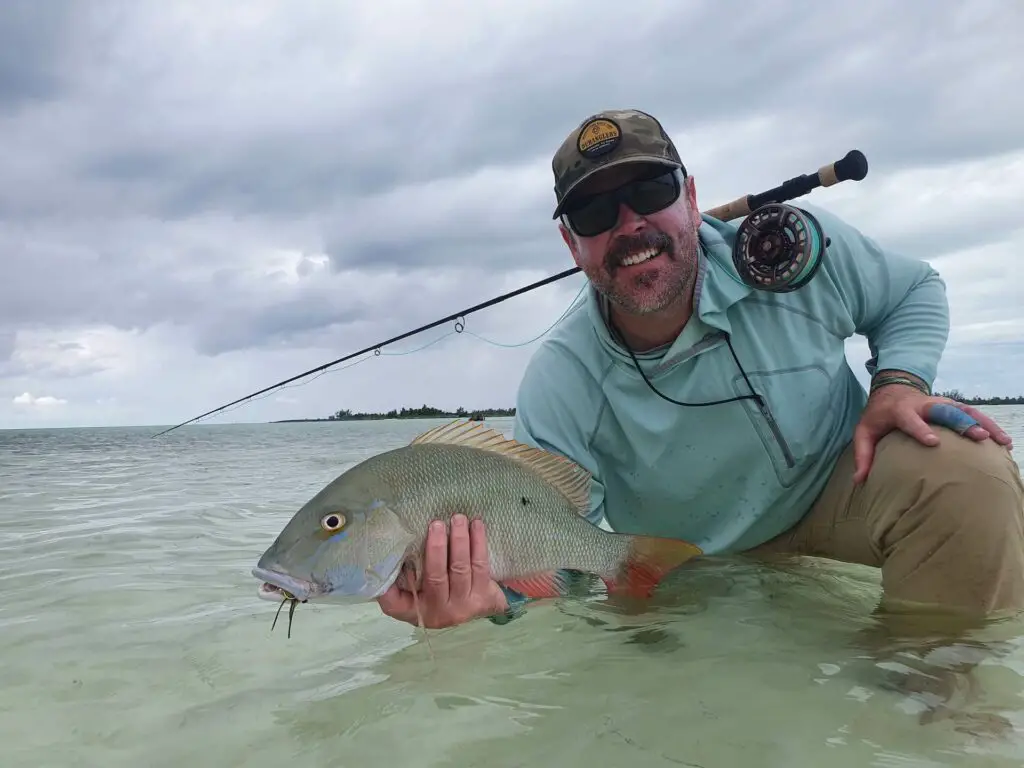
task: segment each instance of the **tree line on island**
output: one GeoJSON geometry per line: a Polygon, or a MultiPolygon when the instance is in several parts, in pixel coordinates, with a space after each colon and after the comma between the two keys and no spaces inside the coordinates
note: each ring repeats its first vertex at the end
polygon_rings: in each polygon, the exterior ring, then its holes
{"type": "Polygon", "coordinates": [[[463,418],[479,421],[489,417],[510,417],[515,415],[516,411],[515,407],[507,408],[491,408],[468,410],[461,406],[454,410],[439,409],[425,404],[419,407],[395,409],[385,412],[374,413],[360,412],[354,412],[349,409],[341,409],[325,418],[315,419],[298,419],[284,420],[274,423],[306,422],[313,421],[350,421],[404,419],[448,418],[454,419],[463,418]]]}
{"type": "Polygon", "coordinates": [[[424,404],[420,407],[395,409],[381,413],[372,413],[354,412],[348,409],[339,410],[329,416],[326,420],[335,421],[349,421],[383,419],[454,418],[469,418],[477,420],[488,417],[509,417],[515,415],[515,408],[494,408],[475,410],[470,411],[461,406],[454,411],[441,409],[424,404]]]}
{"type": "MultiPolygon", "coordinates": [[[[454,410],[441,409],[425,404],[419,407],[394,409],[384,412],[354,412],[349,409],[341,409],[325,418],[283,420],[276,423],[334,421],[386,420],[391,419],[466,418],[479,421],[489,417],[513,417],[516,412],[516,408],[491,408],[471,410],[461,407],[454,410]]],[[[968,405],[1024,405],[1024,395],[987,397],[967,396],[955,389],[954,390],[935,392],[936,396],[949,398],[968,405]]]]}
{"type": "MultiPolygon", "coordinates": [[[[461,407],[453,411],[432,407],[425,403],[418,408],[406,408],[394,409],[380,413],[364,413],[347,409],[336,411],[325,419],[285,419],[273,423],[278,424],[311,421],[382,421],[386,419],[470,419],[477,422],[490,417],[504,417],[515,416],[515,408],[488,408],[471,411],[461,407]]],[[[1024,395],[987,397],[974,396],[970,397],[957,389],[952,389],[934,394],[938,397],[944,397],[964,403],[968,406],[1024,406],[1024,395]]]]}
{"type": "Polygon", "coordinates": [[[970,396],[966,396],[958,390],[954,390],[935,392],[936,397],[945,397],[967,405],[1019,405],[1024,404],[1024,395],[1012,396],[996,396],[992,397],[970,396]]]}

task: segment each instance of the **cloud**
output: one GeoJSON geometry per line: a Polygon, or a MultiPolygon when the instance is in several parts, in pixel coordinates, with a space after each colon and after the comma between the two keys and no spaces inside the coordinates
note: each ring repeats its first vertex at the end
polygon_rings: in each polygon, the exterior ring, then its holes
{"type": "Polygon", "coordinates": [[[42,8],[26,2],[11,2],[0,6],[0,29],[4,44],[0,48],[0,105],[6,109],[16,109],[37,100],[51,98],[61,90],[66,72],[62,67],[61,57],[62,45],[66,35],[70,4],[67,0],[54,0],[42,8]]]}
{"type": "Polygon", "coordinates": [[[25,392],[12,399],[13,404],[17,406],[25,406],[37,408],[48,408],[61,405],[66,405],[68,401],[64,399],[51,396],[33,396],[30,392],[25,392]]]}
{"type": "MultiPolygon", "coordinates": [[[[571,266],[551,218],[550,153],[581,118],[607,106],[637,106],[658,115],[680,147],[704,208],[774,186],[860,147],[870,159],[868,179],[814,192],[807,199],[841,214],[887,247],[931,261],[947,279],[954,328],[939,380],[967,392],[1012,392],[1022,372],[1010,346],[1024,337],[1015,266],[1024,243],[1018,212],[1024,200],[1024,102],[1011,98],[1024,57],[1014,36],[1024,10],[998,1],[959,3],[753,6],[724,18],[716,6],[635,0],[628,16],[596,12],[593,3],[400,2],[216,5],[188,1],[161,8],[120,0],[4,4],[0,19],[0,377],[0,427],[37,424],[39,408],[16,407],[13,398],[39,391],[67,401],[57,412],[68,424],[171,423],[571,266]]],[[[385,354],[239,408],[223,418],[249,420],[325,415],[342,407],[371,411],[413,404],[509,406],[532,346],[513,346],[542,332],[561,314],[582,283],[573,277],[469,317],[466,328],[499,344],[455,333],[414,354],[385,354]]],[[[412,351],[453,331],[450,324],[402,342],[388,352],[412,351]]],[[[859,371],[867,349],[852,339],[848,354],[859,371]]]]}

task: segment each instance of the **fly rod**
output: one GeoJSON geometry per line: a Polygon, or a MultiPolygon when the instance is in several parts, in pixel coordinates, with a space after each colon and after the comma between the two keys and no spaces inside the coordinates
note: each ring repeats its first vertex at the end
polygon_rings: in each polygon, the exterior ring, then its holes
{"type": "MultiPolygon", "coordinates": [[[[794,177],[773,188],[757,194],[743,196],[723,205],[707,210],[704,214],[725,222],[749,215],[750,226],[741,225],[733,255],[734,263],[743,280],[754,287],[764,290],[784,291],[802,287],[815,273],[828,241],[812,235],[819,229],[813,217],[799,209],[778,204],[807,194],[818,187],[828,187],[846,180],[863,180],[869,168],[864,154],[855,148],[837,161],[823,166],[813,173],[794,177]]],[[[454,313],[288,378],[156,433],[153,437],[160,436],[241,403],[358,357],[444,324],[455,321],[460,331],[466,316],[580,272],[580,267],[572,267],[561,272],[454,313]]]]}

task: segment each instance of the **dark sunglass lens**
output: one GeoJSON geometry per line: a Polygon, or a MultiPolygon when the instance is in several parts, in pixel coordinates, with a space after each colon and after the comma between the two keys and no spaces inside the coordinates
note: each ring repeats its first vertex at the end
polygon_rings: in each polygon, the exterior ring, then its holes
{"type": "Polygon", "coordinates": [[[631,185],[625,195],[627,204],[640,215],[649,214],[662,210],[675,202],[679,195],[681,189],[679,181],[674,174],[666,174],[654,179],[639,181],[631,185]]]}
{"type": "Polygon", "coordinates": [[[651,214],[664,209],[676,201],[680,193],[681,186],[677,173],[671,172],[635,181],[613,190],[581,199],[564,212],[571,227],[578,236],[593,237],[614,227],[617,221],[620,200],[641,215],[651,214]]]}
{"type": "Polygon", "coordinates": [[[618,202],[611,195],[597,195],[565,212],[570,225],[577,235],[584,237],[591,237],[608,230],[614,226],[618,213],[618,202]]]}

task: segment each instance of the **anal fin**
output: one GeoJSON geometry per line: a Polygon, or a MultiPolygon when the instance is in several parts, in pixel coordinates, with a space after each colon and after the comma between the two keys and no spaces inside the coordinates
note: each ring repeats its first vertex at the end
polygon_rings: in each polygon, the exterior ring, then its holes
{"type": "Polygon", "coordinates": [[[537,599],[561,597],[567,595],[569,591],[570,584],[568,575],[564,571],[552,570],[554,571],[541,572],[512,579],[507,579],[500,581],[504,586],[532,599],[537,599]]]}

